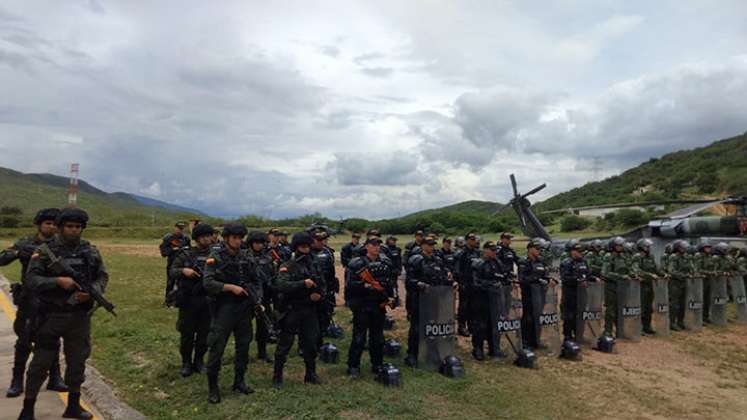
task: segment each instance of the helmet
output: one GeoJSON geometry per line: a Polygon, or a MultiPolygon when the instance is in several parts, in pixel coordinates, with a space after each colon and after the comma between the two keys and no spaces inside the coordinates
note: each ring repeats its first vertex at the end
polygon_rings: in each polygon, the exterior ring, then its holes
{"type": "Polygon", "coordinates": [[[646,238],[641,238],[643,239],[639,239],[636,243],[636,248],[640,251],[642,251],[649,252],[651,247],[653,243],[650,239],[646,238]]]}
{"type": "Polygon", "coordinates": [[[626,241],[623,246],[625,251],[625,252],[630,254],[633,253],[633,252],[635,248],[635,244],[632,242],[630,242],[626,241]]]}
{"type": "Polygon", "coordinates": [[[678,240],[674,242],[673,246],[676,252],[687,252],[689,245],[688,241],[682,240],[678,240]]]}
{"type": "Polygon", "coordinates": [[[671,254],[673,251],[673,244],[672,242],[665,244],[664,250],[665,254],[671,254]]]}
{"type": "Polygon", "coordinates": [[[191,236],[193,240],[199,239],[199,237],[208,235],[212,236],[215,232],[214,228],[210,225],[202,223],[193,228],[191,236]]]}
{"type": "Polygon", "coordinates": [[[536,237],[537,238],[532,238],[527,244],[527,248],[531,248],[532,247],[536,248],[541,249],[543,248],[546,241],[542,238],[536,237]]]}
{"type": "Polygon", "coordinates": [[[264,232],[258,231],[253,231],[251,232],[250,232],[247,238],[247,243],[251,244],[252,243],[263,243],[267,242],[267,236],[264,232]]]}
{"type": "Polygon", "coordinates": [[[608,250],[610,251],[614,251],[616,246],[624,246],[625,242],[624,238],[617,236],[618,237],[611,238],[608,243],[608,250]]]}
{"type": "Polygon", "coordinates": [[[293,235],[291,242],[291,247],[294,252],[301,245],[312,245],[312,239],[310,235],[306,232],[299,232],[293,235]]]}
{"type": "Polygon", "coordinates": [[[690,254],[695,254],[697,251],[697,247],[694,245],[689,245],[688,248],[687,252],[690,254]]]}
{"type": "Polygon", "coordinates": [[[729,251],[729,246],[727,243],[723,242],[719,242],[719,243],[715,245],[714,249],[717,254],[722,255],[727,255],[729,251]]]}
{"type": "Polygon", "coordinates": [[[591,241],[590,246],[593,249],[598,251],[602,249],[604,245],[604,243],[603,241],[599,239],[596,239],[591,241]]]}
{"type": "Polygon", "coordinates": [[[698,252],[703,252],[703,250],[707,247],[711,247],[712,249],[712,245],[710,243],[706,242],[702,242],[698,244],[697,249],[698,252]]]}
{"type": "Polygon", "coordinates": [[[65,208],[58,214],[55,220],[55,224],[58,226],[62,226],[66,222],[75,222],[81,224],[82,228],[86,228],[89,218],[87,213],[83,210],[78,208],[65,208]]]}
{"type": "Polygon", "coordinates": [[[242,238],[247,235],[247,230],[245,226],[241,224],[235,224],[227,224],[223,226],[222,236],[225,237],[230,235],[234,235],[242,237],[242,238]]]}
{"type": "Polygon", "coordinates": [[[578,250],[582,250],[582,246],[578,239],[572,239],[565,243],[565,252],[569,252],[574,249],[578,250]]]}
{"type": "Polygon", "coordinates": [[[36,225],[41,225],[45,221],[51,221],[55,222],[57,217],[61,211],[56,208],[46,208],[38,211],[34,218],[33,223],[36,225]]]}

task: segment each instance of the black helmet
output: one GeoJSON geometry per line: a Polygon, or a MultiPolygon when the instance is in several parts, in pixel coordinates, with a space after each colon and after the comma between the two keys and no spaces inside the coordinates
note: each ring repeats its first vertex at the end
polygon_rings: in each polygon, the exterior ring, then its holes
{"type": "Polygon", "coordinates": [[[709,243],[707,242],[703,242],[698,244],[697,249],[698,252],[703,252],[703,250],[707,247],[713,248],[711,247],[713,246],[709,243]]]}
{"type": "Polygon", "coordinates": [[[639,239],[636,243],[636,248],[640,251],[650,252],[650,249],[653,244],[653,243],[650,239],[646,238],[641,238],[643,239],[639,239]]]}
{"type": "Polygon", "coordinates": [[[671,242],[669,243],[667,243],[664,248],[664,252],[667,254],[671,254],[673,251],[673,243],[671,242]]]}
{"type": "Polygon", "coordinates": [[[542,238],[536,237],[537,238],[532,238],[527,244],[527,249],[533,247],[538,249],[542,249],[543,248],[546,241],[542,238]]]}
{"type": "Polygon", "coordinates": [[[60,210],[56,208],[46,208],[38,211],[33,220],[34,225],[41,225],[45,221],[55,221],[60,212],[60,210]]]}
{"type": "Polygon", "coordinates": [[[291,247],[294,252],[301,245],[306,245],[310,246],[312,243],[312,239],[310,235],[306,232],[299,232],[294,234],[291,242],[291,247]]]}
{"type": "Polygon", "coordinates": [[[567,242],[566,241],[565,248],[566,252],[569,252],[574,249],[581,251],[582,250],[582,246],[578,239],[572,239],[567,242]]]}
{"type": "Polygon", "coordinates": [[[591,241],[590,246],[593,249],[598,251],[602,249],[604,245],[603,241],[599,239],[595,239],[591,241]]]}
{"type": "Polygon", "coordinates": [[[688,248],[687,252],[690,254],[695,254],[697,251],[697,247],[694,245],[689,245],[688,248]]]}
{"type": "Polygon", "coordinates": [[[683,240],[678,240],[676,241],[675,241],[673,246],[676,252],[687,252],[689,247],[689,243],[687,241],[683,240]]]}
{"type": "Polygon", "coordinates": [[[192,229],[192,233],[191,236],[193,240],[198,240],[202,236],[210,235],[210,236],[214,235],[215,231],[211,225],[203,223],[200,223],[192,229]]]}
{"type": "Polygon", "coordinates": [[[56,216],[55,222],[57,226],[62,226],[66,222],[73,222],[81,224],[82,228],[86,228],[89,218],[87,213],[83,210],[78,208],[65,208],[56,216]]]}
{"type": "Polygon", "coordinates": [[[715,245],[714,249],[717,254],[722,255],[727,255],[729,251],[729,246],[726,242],[720,242],[715,245]]]}
{"type": "Polygon", "coordinates": [[[257,243],[263,243],[263,244],[267,242],[267,236],[264,232],[260,231],[253,231],[248,234],[247,242],[248,244],[257,243]]]}
{"type": "Polygon", "coordinates": [[[230,223],[232,224],[227,224],[223,226],[222,236],[225,237],[232,235],[240,236],[242,238],[247,235],[247,229],[244,225],[240,224],[236,224],[230,223]]]}
{"type": "Polygon", "coordinates": [[[611,238],[608,243],[608,250],[612,252],[613,251],[614,251],[616,246],[624,246],[625,244],[625,239],[619,236],[613,238],[611,238]]]}

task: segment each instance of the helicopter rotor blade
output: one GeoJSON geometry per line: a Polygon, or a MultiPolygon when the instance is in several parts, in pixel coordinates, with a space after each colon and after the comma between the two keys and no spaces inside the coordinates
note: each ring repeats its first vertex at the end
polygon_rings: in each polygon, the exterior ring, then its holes
{"type": "Polygon", "coordinates": [[[514,196],[514,197],[518,197],[519,195],[517,188],[517,183],[514,174],[510,174],[510,178],[513,190],[514,196]]]}

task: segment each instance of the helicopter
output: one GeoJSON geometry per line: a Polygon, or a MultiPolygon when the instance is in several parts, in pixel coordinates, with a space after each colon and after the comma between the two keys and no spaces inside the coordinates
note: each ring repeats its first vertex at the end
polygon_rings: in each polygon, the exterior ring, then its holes
{"type": "MultiPolygon", "coordinates": [[[[687,206],[651,220],[646,224],[619,235],[627,241],[635,242],[643,237],[652,240],[651,254],[659,261],[667,244],[679,239],[687,240],[692,246],[704,243],[713,244],[724,242],[734,247],[747,248],[747,197],[728,196],[720,199],[706,200],[677,200],[610,205],[591,206],[580,208],[586,210],[590,209],[657,206],[671,204],[691,204],[687,206]],[[727,211],[727,215],[701,215],[699,214],[716,206],[720,206],[727,211]]],[[[514,196],[503,208],[499,209],[496,213],[503,211],[506,207],[512,207],[517,214],[522,232],[528,237],[539,237],[551,242],[554,255],[560,255],[567,240],[553,239],[532,209],[528,197],[544,189],[545,183],[523,194],[519,194],[515,174],[509,174],[514,196]]],[[[585,242],[596,239],[607,240],[612,236],[584,238],[585,242]]],[[[552,212],[572,212],[580,209],[563,209],[552,212]]]]}

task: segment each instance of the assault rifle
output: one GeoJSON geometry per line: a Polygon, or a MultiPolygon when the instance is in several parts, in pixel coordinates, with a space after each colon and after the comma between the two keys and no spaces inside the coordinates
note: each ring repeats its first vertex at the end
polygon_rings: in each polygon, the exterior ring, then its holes
{"type": "MultiPolygon", "coordinates": [[[[386,290],[381,283],[377,280],[375,278],[368,269],[365,267],[357,272],[358,276],[362,279],[364,283],[368,284],[376,291],[382,294],[386,297],[386,290]]],[[[386,308],[389,304],[388,299],[380,304],[379,303],[380,310],[386,311],[386,308]]]]}

